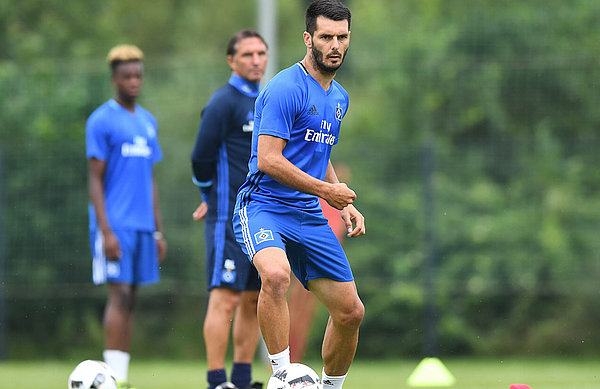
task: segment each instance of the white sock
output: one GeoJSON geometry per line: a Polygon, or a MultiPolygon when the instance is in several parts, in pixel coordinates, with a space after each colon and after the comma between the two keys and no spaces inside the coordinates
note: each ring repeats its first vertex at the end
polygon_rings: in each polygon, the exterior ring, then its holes
{"type": "Polygon", "coordinates": [[[322,376],[323,389],[342,389],[343,384],[347,374],[342,376],[328,376],[325,372],[323,367],[322,376]]]}
{"type": "Polygon", "coordinates": [[[269,360],[270,361],[273,372],[274,372],[290,364],[290,356],[289,345],[286,349],[279,353],[275,354],[268,354],[269,360]]]}
{"type": "Polygon", "coordinates": [[[126,382],[128,377],[128,370],[130,358],[130,354],[126,352],[119,350],[105,350],[103,353],[104,360],[109,366],[115,374],[115,378],[119,381],[126,382]]]}

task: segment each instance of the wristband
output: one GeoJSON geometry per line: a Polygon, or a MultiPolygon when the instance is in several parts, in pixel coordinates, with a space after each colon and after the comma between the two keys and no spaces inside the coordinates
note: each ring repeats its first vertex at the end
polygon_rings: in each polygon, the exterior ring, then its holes
{"type": "Polygon", "coordinates": [[[153,238],[156,240],[160,240],[164,238],[164,236],[162,232],[158,231],[154,231],[153,234],[153,238]]]}

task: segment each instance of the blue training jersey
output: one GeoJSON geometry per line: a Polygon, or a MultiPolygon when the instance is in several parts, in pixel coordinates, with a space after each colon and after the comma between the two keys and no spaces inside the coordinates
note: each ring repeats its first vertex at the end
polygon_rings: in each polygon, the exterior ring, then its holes
{"type": "MultiPolygon", "coordinates": [[[[157,123],[155,118],[141,106],[136,105],[134,114],[124,108],[112,98],[95,110],[88,119],[86,129],[86,155],[88,159],[94,158],[106,162],[106,169],[104,179],[105,200],[107,216],[111,228],[147,231],[155,231],[155,225],[153,195],[153,164],[163,159],[157,135],[157,123]]],[[[90,229],[96,229],[96,220],[94,206],[89,203],[89,221],[90,229]]]]}
{"type": "Polygon", "coordinates": [[[206,221],[230,221],[233,213],[237,191],[244,181],[248,172],[248,162],[250,155],[254,117],[254,104],[259,92],[259,84],[251,82],[233,74],[228,83],[216,91],[211,97],[202,113],[202,117],[191,158],[192,162],[199,166],[204,177],[201,182],[196,182],[202,187],[208,207],[206,221]]]}
{"type": "Polygon", "coordinates": [[[282,155],[296,166],[313,177],[324,180],[332,147],[338,142],[341,122],[348,109],[349,97],[345,89],[334,79],[327,91],[309,74],[300,62],[278,73],[267,85],[259,95],[256,102],[251,156],[249,163],[249,172],[245,182],[238,192],[237,207],[243,207],[250,201],[256,201],[268,204],[275,202],[303,209],[320,209],[318,198],[314,195],[303,193],[285,186],[257,169],[257,147],[259,135],[269,135],[288,140],[282,155]]]}

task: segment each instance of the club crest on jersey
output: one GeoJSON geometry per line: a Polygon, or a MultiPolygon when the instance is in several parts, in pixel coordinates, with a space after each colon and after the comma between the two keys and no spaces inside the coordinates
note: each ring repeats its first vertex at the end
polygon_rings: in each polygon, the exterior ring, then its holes
{"type": "Polygon", "coordinates": [[[254,233],[254,237],[257,245],[258,244],[259,244],[266,241],[270,241],[274,240],[272,231],[261,228],[260,231],[255,234],[254,233]]]}
{"type": "Polygon", "coordinates": [[[253,132],[254,122],[253,120],[249,120],[249,122],[245,124],[242,125],[242,131],[245,132],[253,132]]]}
{"type": "Polygon", "coordinates": [[[156,130],[152,124],[148,123],[146,127],[147,134],[149,138],[153,138],[156,137],[156,130]]]}
{"type": "Polygon", "coordinates": [[[336,120],[340,121],[341,123],[342,119],[342,109],[340,105],[340,103],[338,103],[336,108],[335,111],[335,116],[336,120]]]}
{"type": "Polygon", "coordinates": [[[251,132],[253,131],[254,123],[254,114],[252,110],[249,110],[246,116],[247,123],[243,124],[242,127],[242,131],[245,132],[251,132]]]}

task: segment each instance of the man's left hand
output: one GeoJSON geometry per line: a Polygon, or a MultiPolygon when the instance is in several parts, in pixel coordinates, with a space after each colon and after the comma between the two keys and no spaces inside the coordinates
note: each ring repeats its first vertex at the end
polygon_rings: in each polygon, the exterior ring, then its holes
{"type": "Polygon", "coordinates": [[[357,237],[366,234],[365,221],[364,216],[351,204],[342,209],[341,215],[346,225],[346,228],[348,232],[347,237],[357,237]]]}

